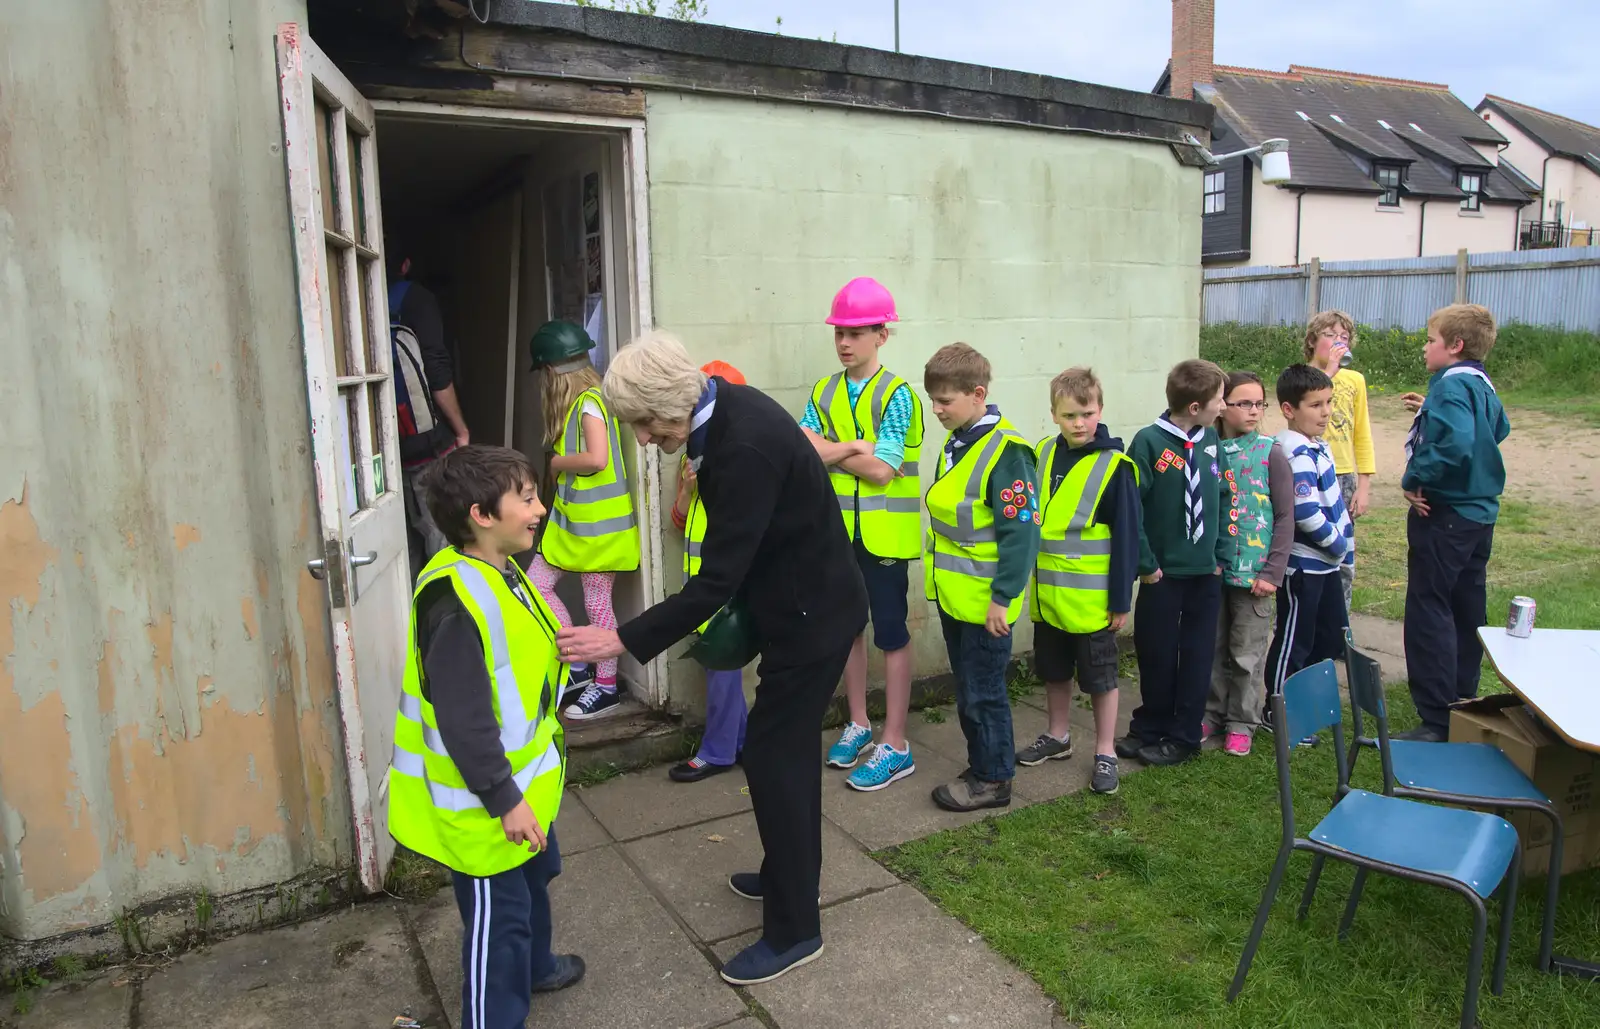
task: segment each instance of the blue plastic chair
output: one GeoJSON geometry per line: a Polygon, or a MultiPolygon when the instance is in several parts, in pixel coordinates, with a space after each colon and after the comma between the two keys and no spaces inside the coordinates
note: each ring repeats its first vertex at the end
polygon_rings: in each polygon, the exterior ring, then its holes
{"type": "Polygon", "coordinates": [[[1502,992],[1519,876],[1521,844],[1514,827],[1498,816],[1355,790],[1348,790],[1305,838],[1296,835],[1290,763],[1294,741],[1332,727],[1340,784],[1348,781],[1340,696],[1334,662],[1326,660],[1289,676],[1281,692],[1270,697],[1276,731],[1273,735],[1283,832],[1278,854],[1227,997],[1231,1003],[1241,991],[1292,854],[1302,849],[1317,855],[1298,917],[1305,918],[1324,861],[1329,857],[1357,867],[1355,883],[1339,927],[1339,939],[1347,938],[1367,872],[1374,871],[1451,890],[1466,898],[1475,918],[1461,1021],[1462,1029],[1472,1029],[1475,1021],[1487,927],[1486,899],[1504,884],[1501,901],[1501,922],[1491,990],[1496,996],[1502,992]]]}
{"type": "MultiPolygon", "coordinates": [[[[1497,747],[1484,743],[1435,743],[1390,739],[1380,667],[1376,660],[1357,649],[1346,631],[1346,662],[1355,738],[1348,752],[1351,775],[1362,747],[1378,749],[1386,794],[1502,813],[1509,809],[1534,810],[1551,822],[1551,850],[1538,964],[1540,971],[1548,971],[1552,962],[1553,928],[1560,887],[1564,828],[1557,806],[1497,747]],[[1363,715],[1372,715],[1377,732],[1376,738],[1365,736],[1363,715]]],[[[1341,794],[1349,789],[1348,781],[1341,784],[1341,794]]]]}

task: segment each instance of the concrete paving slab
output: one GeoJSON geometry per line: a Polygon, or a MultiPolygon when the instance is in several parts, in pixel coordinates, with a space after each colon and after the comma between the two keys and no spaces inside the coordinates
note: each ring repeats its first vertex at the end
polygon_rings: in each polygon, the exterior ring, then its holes
{"type": "Polygon", "coordinates": [[[568,790],[562,800],[561,808],[557,818],[558,840],[563,856],[576,855],[590,849],[610,843],[610,837],[581,800],[581,790],[568,790]]]}
{"type": "Polygon", "coordinates": [[[27,1015],[15,1015],[13,1006],[18,998],[10,994],[1,1001],[0,1013],[10,1017],[10,1022],[0,1021],[17,1029],[120,1029],[128,1024],[128,1007],[136,987],[130,985],[121,969],[111,969],[88,980],[74,983],[54,985],[32,996],[27,1015]]]}
{"type": "MultiPolygon", "coordinates": [[[[1028,798],[1014,793],[1011,807],[961,814],[946,812],[936,806],[929,795],[936,786],[955,780],[965,767],[965,759],[954,760],[930,747],[914,750],[917,771],[913,775],[883,790],[865,794],[851,789],[844,783],[848,773],[830,769],[825,770],[823,786],[823,815],[868,850],[876,850],[1020,808],[1028,803],[1028,798]]],[[[827,733],[823,742],[824,749],[833,742],[836,733],[827,733]]]]}
{"type": "Polygon", "coordinates": [[[286,1026],[382,1026],[406,1010],[420,1020],[433,1025],[441,1012],[422,984],[395,903],[377,901],[296,926],[236,937],[185,955],[143,983],[138,1020],[142,1029],[185,1029],[196,1026],[225,1026],[229,1029],[281,1029],[286,1026]]]}
{"type": "Polygon", "coordinates": [[[655,768],[581,790],[580,795],[584,805],[613,837],[624,841],[749,810],[750,804],[743,769],[736,766],[732,771],[692,784],[676,783],[667,778],[665,768],[655,768]]]}
{"type": "MultiPolygon", "coordinates": [[[[584,981],[566,991],[535,997],[529,1025],[561,1025],[567,1029],[707,1029],[732,1021],[745,1012],[744,1003],[722,982],[703,953],[686,936],[613,848],[597,848],[564,861],[563,874],[552,883],[556,952],[581,954],[589,970],[584,981]]],[[[461,925],[452,898],[436,898],[416,916],[416,928],[434,978],[449,1010],[450,1026],[459,1019],[461,925]]]]}
{"type": "Polygon", "coordinates": [[[1350,617],[1351,631],[1358,647],[1379,661],[1383,679],[1387,683],[1406,681],[1407,676],[1402,623],[1370,615],[1354,614],[1350,617]]]}
{"type": "MultiPolygon", "coordinates": [[[[719,940],[759,928],[762,917],[762,905],[735,895],[725,883],[729,872],[759,870],[762,851],[753,814],[748,813],[630,843],[625,848],[629,856],[701,940],[719,940]]],[[[898,879],[862,852],[859,846],[834,824],[823,821],[823,868],[821,892],[824,905],[870,890],[896,885],[898,879]]]]}
{"type": "MultiPolygon", "coordinates": [[[[814,963],[767,984],[750,987],[750,994],[770,1013],[779,1026],[812,1029],[853,1029],[866,1024],[889,1029],[923,1029],[950,1026],[966,1029],[1051,1029],[1053,1004],[1027,975],[1005,961],[958,921],[946,915],[913,888],[901,886],[829,908],[823,912],[824,954],[814,963]],[[886,949],[882,945],[885,927],[893,925],[898,946],[886,949]]],[[[754,935],[734,939],[714,948],[718,958],[724,962],[753,941],[754,935]]]]}

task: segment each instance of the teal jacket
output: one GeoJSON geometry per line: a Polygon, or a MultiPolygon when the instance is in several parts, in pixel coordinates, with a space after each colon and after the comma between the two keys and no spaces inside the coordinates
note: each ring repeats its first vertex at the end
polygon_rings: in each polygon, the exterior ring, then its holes
{"type": "Polygon", "coordinates": [[[1510,434],[1511,426],[1496,392],[1477,361],[1463,361],[1436,372],[1430,379],[1425,403],[1417,414],[1407,440],[1408,461],[1402,480],[1402,489],[1421,492],[1430,503],[1448,506],[1465,518],[1483,524],[1494,524],[1505,483],[1505,469],[1498,445],[1510,434]]]}

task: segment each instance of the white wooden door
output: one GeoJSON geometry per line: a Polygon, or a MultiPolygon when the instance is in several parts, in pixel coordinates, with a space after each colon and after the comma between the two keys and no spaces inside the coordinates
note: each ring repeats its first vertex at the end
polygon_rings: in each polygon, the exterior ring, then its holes
{"type": "Polygon", "coordinates": [[[319,500],[321,553],[307,555],[309,572],[325,582],[329,599],[337,694],[342,723],[357,861],[363,887],[379,890],[394,845],[387,831],[384,791],[405,659],[410,579],[391,364],[373,109],[295,23],[278,27],[277,55],[315,474],[319,500]]]}

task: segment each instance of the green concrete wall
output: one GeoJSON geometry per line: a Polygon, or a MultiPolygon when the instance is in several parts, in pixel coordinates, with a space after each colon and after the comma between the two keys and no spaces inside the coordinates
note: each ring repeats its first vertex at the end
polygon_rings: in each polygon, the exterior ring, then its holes
{"type": "MultiPolygon", "coordinates": [[[[799,417],[812,383],[838,369],[825,319],[833,292],[854,275],[876,276],[895,293],[902,321],[883,353],[884,363],[920,388],[923,362],[945,343],[964,340],[994,362],[994,401],[1028,436],[1041,438],[1050,427],[1047,381],[1064,367],[1089,363],[1106,382],[1106,420],[1114,433],[1129,436],[1163,409],[1164,374],[1174,362],[1197,354],[1201,276],[1197,170],[1181,167],[1168,146],[1061,132],[772,102],[652,92],[647,109],[651,265],[655,322],[680,334],[697,359],[727,359],[799,417]]],[[[919,676],[948,670],[936,619],[915,586],[912,618],[919,676]]],[[[702,704],[696,667],[680,660],[672,673],[674,703],[691,710],[702,704]]],[[[1018,652],[1032,648],[1025,624],[1015,639],[1018,652]]],[[[929,413],[931,448],[943,438],[929,413]]]]}

